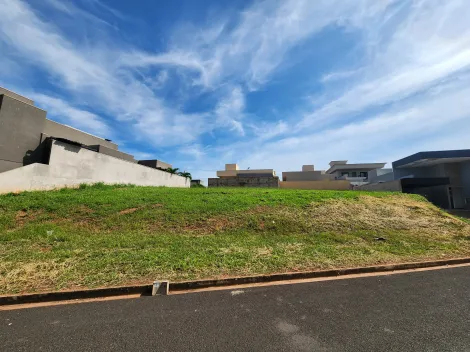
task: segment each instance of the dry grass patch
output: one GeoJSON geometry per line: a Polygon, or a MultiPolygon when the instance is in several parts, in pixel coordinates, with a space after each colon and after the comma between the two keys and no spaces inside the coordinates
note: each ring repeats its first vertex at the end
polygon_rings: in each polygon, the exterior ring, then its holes
{"type": "Polygon", "coordinates": [[[118,213],[121,215],[130,214],[135,212],[140,209],[135,207],[134,208],[130,208],[122,210],[118,213]]]}
{"type": "Polygon", "coordinates": [[[361,196],[358,201],[346,199],[334,199],[319,203],[314,203],[302,211],[293,213],[291,209],[284,208],[282,211],[306,223],[311,229],[319,231],[348,231],[368,230],[376,232],[385,231],[395,231],[418,232],[423,235],[432,234],[439,234],[443,235],[452,234],[457,230],[470,233],[470,226],[461,220],[442,211],[431,204],[400,195],[395,195],[385,198],[379,198],[368,196],[361,196]]]}
{"type": "Polygon", "coordinates": [[[39,292],[49,290],[56,287],[59,281],[59,279],[73,264],[72,260],[58,262],[53,260],[47,261],[23,262],[18,263],[6,262],[0,262],[0,286],[3,292],[30,292],[34,291],[39,292]]]}

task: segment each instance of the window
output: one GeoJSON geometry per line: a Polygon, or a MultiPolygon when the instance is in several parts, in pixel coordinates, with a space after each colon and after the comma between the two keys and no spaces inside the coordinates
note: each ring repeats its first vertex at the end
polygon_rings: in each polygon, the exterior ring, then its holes
{"type": "Polygon", "coordinates": [[[347,172],[343,172],[342,171],[341,176],[349,176],[349,173],[347,172]]]}
{"type": "Polygon", "coordinates": [[[351,176],[353,177],[357,177],[357,172],[353,171],[352,173],[351,171],[351,176]]]}
{"type": "Polygon", "coordinates": [[[359,177],[363,177],[367,178],[368,176],[368,172],[360,172],[359,175],[359,177]]]}

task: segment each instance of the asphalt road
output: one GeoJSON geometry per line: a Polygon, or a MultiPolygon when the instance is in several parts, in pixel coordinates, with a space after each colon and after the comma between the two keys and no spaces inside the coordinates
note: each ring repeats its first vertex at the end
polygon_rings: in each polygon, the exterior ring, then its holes
{"type": "Polygon", "coordinates": [[[0,351],[215,351],[456,351],[470,351],[470,266],[450,269],[418,272],[396,275],[245,289],[241,291],[214,291],[154,298],[144,297],[136,299],[96,302],[8,311],[0,311],[0,351]]]}

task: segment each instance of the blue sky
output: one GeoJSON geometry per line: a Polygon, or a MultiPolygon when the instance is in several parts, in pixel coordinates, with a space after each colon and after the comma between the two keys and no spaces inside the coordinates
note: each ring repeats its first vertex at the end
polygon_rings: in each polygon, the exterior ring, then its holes
{"type": "Polygon", "coordinates": [[[47,110],[49,118],[118,142],[121,150],[135,154],[137,158],[158,158],[190,172],[197,178],[211,177],[227,163],[237,163],[243,168],[273,168],[278,172],[300,169],[303,164],[315,164],[317,169],[325,169],[330,160],[348,159],[352,162],[389,162],[422,150],[470,148],[470,2],[466,0],[302,0],[262,1],[122,0],[0,0],[0,85],[32,98],[38,106],[47,110]]]}

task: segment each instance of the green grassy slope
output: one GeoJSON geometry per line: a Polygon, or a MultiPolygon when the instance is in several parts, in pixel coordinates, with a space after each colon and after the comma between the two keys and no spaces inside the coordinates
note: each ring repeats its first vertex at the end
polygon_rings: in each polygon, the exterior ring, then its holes
{"type": "Polygon", "coordinates": [[[181,189],[99,185],[49,192],[30,192],[0,196],[0,294],[150,282],[155,279],[180,280],[365,265],[470,255],[470,224],[439,210],[420,197],[402,194],[337,191],[313,191],[270,189],[209,189],[203,188],[181,189]],[[386,241],[377,241],[376,237],[384,237],[386,241]]]}

